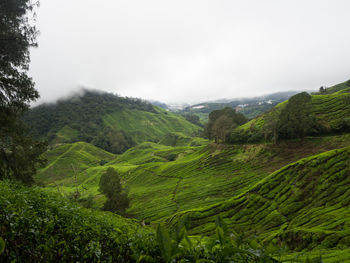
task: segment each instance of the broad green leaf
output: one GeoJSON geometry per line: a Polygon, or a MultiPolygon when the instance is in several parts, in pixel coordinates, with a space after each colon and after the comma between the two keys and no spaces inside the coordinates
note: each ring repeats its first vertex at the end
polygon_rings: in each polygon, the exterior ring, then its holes
{"type": "Polygon", "coordinates": [[[172,240],[171,240],[168,232],[163,226],[159,225],[158,224],[156,236],[157,234],[157,239],[162,255],[167,262],[171,260],[172,242],[172,240]]]}
{"type": "Polygon", "coordinates": [[[217,238],[222,246],[223,245],[224,245],[225,240],[224,236],[224,232],[222,228],[219,226],[217,226],[216,231],[217,238]]]}
{"type": "Polygon", "coordinates": [[[0,239],[0,255],[4,252],[5,246],[5,242],[2,238],[1,236],[0,239]]]}
{"type": "Polygon", "coordinates": [[[146,263],[155,262],[153,258],[151,256],[147,255],[141,255],[138,260],[139,263],[146,263]]]}
{"type": "Polygon", "coordinates": [[[204,259],[200,259],[195,262],[197,263],[213,263],[213,261],[212,260],[204,259]]]}
{"type": "Polygon", "coordinates": [[[277,252],[279,248],[275,245],[273,243],[269,243],[266,249],[267,253],[269,254],[273,254],[277,252]]]}
{"type": "Polygon", "coordinates": [[[253,239],[249,241],[249,244],[252,249],[256,250],[260,247],[258,243],[255,239],[253,239]]]}

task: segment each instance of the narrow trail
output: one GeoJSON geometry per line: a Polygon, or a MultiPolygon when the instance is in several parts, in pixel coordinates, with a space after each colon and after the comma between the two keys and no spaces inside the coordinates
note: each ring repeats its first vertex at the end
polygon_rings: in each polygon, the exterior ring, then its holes
{"type": "Polygon", "coordinates": [[[170,176],[164,176],[157,174],[153,171],[147,170],[149,169],[143,169],[147,172],[153,175],[161,178],[178,179],[178,180],[174,189],[172,193],[172,196],[171,201],[176,205],[176,209],[175,212],[177,212],[179,210],[180,206],[177,200],[176,199],[176,195],[181,182],[184,179],[180,177],[170,176]]]}
{"type": "Polygon", "coordinates": [[[178,211],[180,207],[179,203],[175,200],[176,196],[176,194],[178,190],[180,184],[183,179],[184,178],[179,178],[179,179],[174,189],[173,194],[172,201],[176,204],[177,210],[176,208],[176,212],[178,211]]]}

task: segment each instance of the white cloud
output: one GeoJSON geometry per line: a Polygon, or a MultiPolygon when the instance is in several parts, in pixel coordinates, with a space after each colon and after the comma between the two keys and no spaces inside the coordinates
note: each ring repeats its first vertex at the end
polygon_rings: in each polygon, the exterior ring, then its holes
{"type": "Polygon", "coordinates": [[[229,0],[225,1],[191,0],[166,1],[162,0],[103,0],[62,0],[58,1],[42,1],[38,14],[38,27],[42,33],[39,39],[39,48],[32,52],[31,73],[35,80],[43,101],[50,101],[78,89],[81,85],[124,95],[171,102],[187,102],[257,95],[276,91],[315,89],[322,85],[329,85],[350,79],[350,53],[348,49],[350,42],[348,15],[350,4],[349,0],[283,0],[229,0]]]}

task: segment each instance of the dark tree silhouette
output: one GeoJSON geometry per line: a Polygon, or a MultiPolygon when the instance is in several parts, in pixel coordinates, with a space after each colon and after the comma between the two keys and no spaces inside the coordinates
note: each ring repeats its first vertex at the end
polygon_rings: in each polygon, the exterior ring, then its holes
{"type": "Polygon", "coordinates": [[[1,0],[0,3],[0,179],[5,178],[15,178],[27,183],[33,182],[32,175],[35,173],[36,163],[42,163],[40,156],[45,149],[45,144],[33,141],[28,131],[23,125],[20,119],[24,111],[28,109],[30,102],[35,100],[40,96],[34,86],[34,82],[28,75],[29,64],[30,60],[29,48],[37,45],[35,41],[37,34],[37,30],[30,22],[35,15],[34,9],[39,3],[29,0],[1,0]]]}
{"type": "Polygon", "coordinates": [[[127,192],[122,188],[119,175],[113,168],[108,168],[106,172],[101,176],[99,184],[99,191],[105,195],[106,195],[107,199],[102,209],[109,211],[120,214],[124,214],[126,209],[129,207],[129,201],[127,192]]]}
{"type": "Polygon", "coordinates": [[[302,92],[291,97],[288,102],[285,108],[281,112],[279,119],[278,129],[279,133],[279,137],[289,139],[293,139],[297,138],[301,139],[305,137],[306,134],[310,132],[311,129],[314,125],[315,121],[313,117],[310,112],[311,95],[306,92],[302,92]]]}

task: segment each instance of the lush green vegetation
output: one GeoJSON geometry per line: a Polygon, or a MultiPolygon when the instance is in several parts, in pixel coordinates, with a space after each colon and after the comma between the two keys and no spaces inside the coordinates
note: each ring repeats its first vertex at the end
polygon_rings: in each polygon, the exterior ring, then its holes
{"type": "Polygon", "coordinates": [[[201,127],[191,123],[181,116],[168,112],[149,103],[138,99],[126,98],[111,94],[84,90],[82,95],[77,95],[71,98],[58,101],[52,104],[44,104],[31,109],[24,118],[25,122],[33,128],[39,138],[48,140],[51,145],[81,141],[88,142],[113,153],[120,153],[137,144],[146,141],[159,141],[161,137],[170,132],[180,132],[187,136],[199,133],[201,127]]]}
{"type": "Polygon", "coordinates": [[[33,181],[32,177],[36,172],[37,164],[44,164],[41,155],[46,149],[46,144],[38,141],[33,140],[29,130],[25,126],[21,120],[23,114],[29,107],[30,102],[35,101],[39,96],[38,92],[34,87],[34,83],[32,79],[28,74],[30,61],[29,50],[37,45],[36,38],[38,31],[31,22],[35,16],[34,8],[38,5],[38,1],[22,0],[15,1],[9,0],[2,0],[0,3],[0,69],[0,179],[15,178],[30,185],[33,181]]]}
{"type": "Polygon", "coordinates": [[[321,87],[319,91],[320,92],[314,93],[319,95],[326,94],[332,94],[340,91],[345,92],[349,90],[348,88],[350,88],[350,80],[347,81],[342,83],[340,83],[338,84],[328,88],[324,87],[321,87]]]}
{"type": "Polygon", "coordinates": [[[101,212],[83,208],[76,205],[59,196],[34,187],[30,188],[25,187],[5,181],[0,183],[1,194],[0,199],[0,262],[127,262],[178,262],[228,262],[234,260],[238,262],[278,262],[272,258],[279,256],[277,245],[262,246],[254,240],[243,240],[238,234],[229,236],[223,219],[217,218],[216,223],[217,235],[205,242],[187,236],[186,221],[180,222],[171,232],[159,225],[156,234],[149,228],[142,227],[137,221],[124,218],[108,212],[101,212]]]}
{"type": "Polygon", "coordinates": [[[106,196],[107,199],[103,206],[103,210],[110,211],[121,215],[125,214],[125,210],[129,207],[129,202],[128,193],[122,187],[118,173],[112,168],[108,168],[106,172],[101,176],[99,184],[99,191],[106,196]]]}
{"type": "Polygon", "coordinates": [[[67,179],[67,177],[73,177],[77,174],[82,172],[89,168],[102,165],[115,158],[114,154],[107,152],[90,144],[83,142],[78,142],[71,144],[65,144],[51,149],[44,154],[44,158],[48,160],[48,165],[44,168],[40,170],[35,177],[36,181],[44,184],[48,184],[53,183],[62,179],[67,179]]]}
{"type": "Polygon", "coordinates": [[[226,262],[324,262],[350,262],[350,256],[350,130],[350,80],[329,88],[320,87],[320,92],[311,96],[305,92],[295,95],[286,102],[280,99],[292,93],[274,94],[267,97],[198,105],[182,112],[182,116],[171,113],[142,100],[121,97],[111,94],[84,90],[82,94],[55,103],[38,106],[22,117],[31,102],[39,96],[31,79],[27,74],[29,62],[29,48],[35,46],[37,30],[30,22],[39,3],[26,0],[11,1],[5,0],[0,3],[0,31],[2,36],[0,77],[0,262],[7,262],[226,262]],[[49,140],[49,150],[44,154],[46,143],[35,141],[24,126],[22,120],[33,126],[38,138],[49,140]],[[196,137],[203,134],[201,120],[209,114],[209,121],[204,131],[215,143],[196,137]],[[237,106],[242,113],[252,117],[268,109],[272,109],[247,123],[247,118],[231,108],[237,106]],[[33,183],[33,174],[38,185],[29,187],[19,183],[33,183]],[[100,209],[122,214],[136,219],[128,219],[100,209]],[[46,158],[49,163],[37,172],[46,158]],[[216,144],[230,142],[245,144],[216,144]]]}
{"type": "Polygon", "coordinates": [[[133,234],[140,228],[137,222],[109,213],[103,213],[81,208],[67,201],[66,199],[37,188],[26,188],[22,186],[5,182],[0,182],[0,235],[5,241],[5,251],[0,257],[0,261],[5,262],[17,261],[34,262],[74,262],[79,261],[130,262],[133,257],[131,249],[128,244],[133,234]]]}
{"type": "MultiPolygon", "coordinates": [[[[349,87],[330,94],[316,95],[311,95],[311,102],[306,115],[314,117],[309,122],[313,125],[306,131],[306,135],[312,136],[319,135],[347,132],[350,130],[350,122],[349,118],[350,110],[350,100],[349,87]]],[[[231,137],[231,142],[238,143],[270,141],[274,136],[274,128],[281,124],[280,122],[281,116],[289,102],[282,102],[274,108],[266,113],[233,130],[231,137]]]]}
{"type": "MultiPolygon", "coordinates": [[[[322,253],[322,258],[332,263],[339,259],[346,260],[349,235],[347,223],[350,219],[347,202],[347,177],[349,148],[339,149],[350,146],[350,135],[345,133],[318,137],[306,137],[301,141],[297,140],[279,141],[275,143],[252,144],[246,143],[242,145],[216,144],[201,138],[187,136],[182,132],[170,132],[159,138],[158,142],[142,142],[119,155],[111,154],[89,144],[81,142],[54,147],[44,155],[48,160],[48,166],[40,170],[36,179],[44,184],[49,192],[58,192],[70,198],[78,191],[79,195],[73,199],[87,207],[102,208],[107,198],[99,189],[101,179],[108,169],[113,168],[119,174],[121,184],[129,193],[130,205],[125,214],[155,227],[160,222],[165,223],[173,229],[185,218],[190,219],[186,230],[191,234],[209,236],[218,240],[218,225],[214,222],[217,215],[222,216],[227,223],[227,234],[249,239],[255,236],[261,249],[271,243],[278,243],[280,248],[285,249],[280,258],[287,260],[298,258],[303,261],[310,256],[317,257],[322,253]],[[64,171],[59,176],[53,171],[64,171]]],[[[344,116],[338,102],[343,100],[348,93],[340,92],[330,95],[313,95],[307,109],[311,111],[318,123],[325,123],[328,119],[337,120],[344,116]],[[340,108],[336,111],[326,112],[325,107],[340,108]]],[[[187,242],[185,237],[178,241],[179,229],[168,232],[162,228],[157,230],[163,233],[161,238],[167,245],[161,244],[158,251],[166,261],[182,258],[190,260],[186,255],[190,255],[191,260],[202,258],[187,242]]],[[[256,135],[260,131],[246,128],[253,124],[260,123],[264,137],[266,132],[266,123],[270,124],[269,131],[273,130],[275,117],[283,111],[294,113],[299,111],[286,107],[287,103],[282,103],[273,110],[238,128],[256,135]]],[[[106,116],[109,122],[121,123],[123,129],[129,132],[137,128],[118,115],[114,113],[106,116]]],[[[210,242],[203,239],[200,244],[205,246],[205,258],[224,262],[229,259],[228,254],[219,260],[214,255],[210,242]]],[[[229,238],[227,251],[233,256],[237,245],[229,238]]],[[[241,249],[253,249],[245,243],[241,249]]],[[[152,116],[147,113],[142,117],[146,119],[152,116]]],[[[192,243],[197,239],[189,238],[192,243]]],[[[133,113],[126,111],[131,117],[133,113]]],[[[342,105],[346,105],[345,99],[342,105]]]]}
{"type": "Polygon", "coordinates": [[[185,214],[190,220],[191,233],[214,232],[214,222],[217,215],[227,219],[229,227],[243,229],[246,235],[258,235],[261,239],[266,241],[275,239],[289,248],[295,250],[322,248],[336,248],[340,250],[349,247],[350,233],[348,225],[350,220],[349,197],[349,190],[347,186],[349,183],[350,163],[349,159],[350,147],[323,153],[315,156],[309,157],[288,165],[266,177],[240,194],[233,197],[229,200],[204,208],[195,209],[179,213],[170,219],[169,224],[185,214]]]}
{"type": "Polygon", "coordinates": [[[230,138],[230,134],[233,129],[247,122],[246,117],[242,114],[227,106],[225,109],[212,111],[209,115],[209,120],[205,127],[205,135],[210,139],[214,139],[215,142],[224,142],[222,143],[228,142],[230,138]]]}
{"type": "MultiPolygon", "coordinates": [[[[138,218],[148,221],[155,221],[171,215],[176,212],[217,203],[240,193],[272,172],[292,162],[313,154],[349,145],[349,136],[345,135],[327,137],[306,139],[303,144],[296,142],[287,142],[276,145],[269,144],[263,145],[248,145],[238,146],[207,144],[200,146],[168,146],[147,142],[132,148],[123,154],[118,156],[112,161],[101,166],[96,165],[77,173],[78,188],[84,198],[93,194],[98,205],[102,206],[103,199],[98,190],[98,184],[101,176],[109,166],[117,170],[121,177],[123,185],[130,189],[129,195],[131,199],[131,208],[127,211],[138,218]]],[[[60,191],[68,194],[75,192],[76,186],[74,171],[68,166],[66,177],[54,182],[53,178],[47,181],[53,191],[60,191]]],[[[41,177],[49,178],[53,176],[42,169],[41,177]]],[[[55,169],[60,170],[58,165],[55,169]]]]}
{"type": "MultiPolygon", "coordinates": [[[[242,229],[246,235],[258,234],[261,241],[282,240],[293,249],[322,249],[337,248],[339,253],[347,233],[338,228],[346,219],[346,209],[337,207],[342,205],[341,200],[345,200],[339,191],[339,196],[330,193],[348,183],[332,179],[346,170],[346,160],[350,149],[337,150],[300,161],[288,166],[269,176],[270,172],[310,154],[348,145],[350,141],[348,135],[339,135],[305,140],[303,144],[296,142],[290,142],[277,145],[247,145],[238,147],[210,145],[191,147],[178,146],[174,147],[151,143],[144,143],[131,149],[103,166],[91,167],[84,172],[91,176],[78,187],[84,186],[99,199],[98,185],[99,178],[108,167],[113,167],[120,173],[123,184],[130,189],[131,207],[127,212],[146,221],[162,220],[167,217],[171,225],[184,215],[190,215],[190,234],[215,234],[215,220],[217,213],[227,219],[229,231],[242,229]],[[307,183],[310,177],[314,178],[310,187],[316,187],[314,194],[301,203],[305,194],[310,192],[307,183]],[[327,235],[339,237],[338,245],[327,245],[327,235]],[[334,172],[324,173],[332,166],[337,167],[334,172]],[[280,215],[275,204],[279,205],[284,214],[280,215]],[[281,194],[275,201],[274,193],[281,194]],[[326,192],[324,187],[328,188],[333,184],[335,185],[326,192]],[[173,159],[173,153],[181,156],[173,159]],[[320,238],[312,241],[316,234],[320,238]],[[306,222],[315,217],[311,224],[306,222]],[[292,222],[285,221],[285,217],[292,222]],[[299,247],[292,246],[299,243],[299,247]],[[330,200],[334,200],[331,205],[330,200]]],[[[61,192],[75,190],[73,174],[70,179],[61,181],[61,192]]],[[[56,192],[57,187],[51,189],[56,192]]],[[[315,251],[313,256],[318,256],[315,251]]]]}

